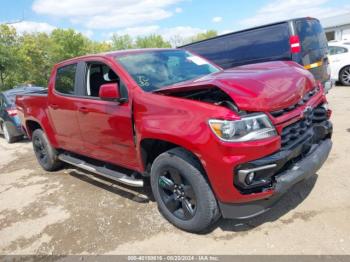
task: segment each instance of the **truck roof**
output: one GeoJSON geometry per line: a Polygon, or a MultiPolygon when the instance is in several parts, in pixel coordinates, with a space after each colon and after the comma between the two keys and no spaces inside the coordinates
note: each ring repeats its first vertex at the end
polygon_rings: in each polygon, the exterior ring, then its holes
{"type": "Polygon", "coordinates": [[[172,48],[144,48],[140,49],[133,49],[119,50],[102,53],[94,54],[90,54],[77,57],[76,57],[62,61],[56,64],[58,65],[66,63],[72,61],[76,61],[82,59],[97,57],[102,57],[100,56],[109,57],[116,57],[123,56],[129,54],[143,53],[150,52],[163,51],[167,50],[171,51],[175,51],[178,49],[172,48]]]}

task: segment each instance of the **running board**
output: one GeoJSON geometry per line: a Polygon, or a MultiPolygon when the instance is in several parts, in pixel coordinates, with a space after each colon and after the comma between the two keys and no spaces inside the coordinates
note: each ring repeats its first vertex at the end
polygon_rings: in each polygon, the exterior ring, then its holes
{"type": "Polygon", "coordinates": [[[57,157],[62,161],[72,165],[85,170],[102,176],[110,179],[124,184],[127,185],[135,187],[143,187],[144,183],[142,179],[136,179],[132,177],[128,176],[123,173],[112,170],[104,167],[96,166],[78,158],[65,154],[61,154],[57,157]]]}

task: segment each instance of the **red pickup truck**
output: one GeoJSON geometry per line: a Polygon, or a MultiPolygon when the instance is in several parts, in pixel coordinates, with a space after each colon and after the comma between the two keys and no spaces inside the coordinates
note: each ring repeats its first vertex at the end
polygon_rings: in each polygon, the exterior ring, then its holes
{"type": "Polygon", "coordinates": [[[149,177],[154,196],[161,212],[169,221],[181,229],[193,232],[203,231],[221,216],[225,218],[250,218],[266,211],[292,186],[300,181],[313,175],[324,163],[331,149],[332,124],[329,120],[331,114],[321,84],[316,82],[310,73],[294,62],[271,62],[247,65],[225,70],[196,55],[184,50],[164,49],[142,49],[121,51],[75,58],[58,64],[53,68],[48,87],[48,93],[18,96],[16,102],[18,111],[24,129],[33,142],[33,147],[39,163],[47,172],[61,168],[64,162],[130,186],[141,187],[149,177]]]}

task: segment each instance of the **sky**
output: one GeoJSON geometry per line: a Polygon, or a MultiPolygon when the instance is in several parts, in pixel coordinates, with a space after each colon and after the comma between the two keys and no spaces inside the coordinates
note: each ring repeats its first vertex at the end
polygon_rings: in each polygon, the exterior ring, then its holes
{"type": "Polygon", "coordinates": [[[350,0],[222,0],[95,0],[0,0],[0,23],[12,23],[19,33],[28,32],[49,32],[56,28],[72,28],[92,39],[100,41],[109,40],[113,34],[128,34],[134,37],[139,35],[160,34],[167,40],[180,36],[185,38],[210,29],[216,30],[221,34],[271,22],[296,17],[309,16],[320,18],[338,15],[350,11],[350,0]]]}

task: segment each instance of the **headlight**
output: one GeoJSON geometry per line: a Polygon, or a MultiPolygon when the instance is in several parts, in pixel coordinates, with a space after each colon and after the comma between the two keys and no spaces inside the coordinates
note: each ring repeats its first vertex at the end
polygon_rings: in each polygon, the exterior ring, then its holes
{"type": "Polygon", "coordinates": [[[267,116],[268,115],[262,114],[257,114],[244,117],[240,120],[219,120],[213,119],[209,120],[209,124],[212,130],[221,140],[225,141],[236,142],[240,142],[256,140],[272,137],[278,135],[274,127],[267,116]]]}

